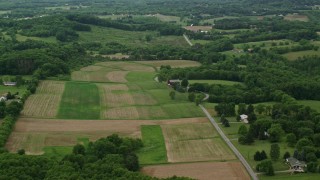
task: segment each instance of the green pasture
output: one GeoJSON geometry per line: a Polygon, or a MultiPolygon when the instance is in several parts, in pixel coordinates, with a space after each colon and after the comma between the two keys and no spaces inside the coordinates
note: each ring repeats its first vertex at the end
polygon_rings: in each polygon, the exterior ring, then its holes
{"type": "Polygon", "coordinates": [[[165,145],[165,141],[163,135],[161,127],[158,125],[149,125],[145,126],[141,126],[142,139],[144,146],[141,150],[138,151],[138,155],[140,163],[141,164],[155,164],[166,163],[167,161],[167,154],[165,145]]]}
{"type": "Polygon", "coordinates": [[[9,93],[13,94],[17,92],[20,94],[18,95],[21,95],[25,93],[26,91],[27,90],[25,86],[15,87],[17,86],[8,86],[0,85],[0,96],[6,93],[11,92],[9,93]]]}
{"type": "Polygon", "coordinates": [[[16,39],[19,41],[25,41],[29,39],[32,40],[43,41],[49,43],[56,43],[58,42],[55,37],[51,36],[52,37],[29,37],[18,34],[16,34],[16,39]]]}
{"type": "Polygon", "coordinates": [[[157,35],[156,32],[148,31],[140,31],[142,32],[134,31],[126,31],[118,29],[101,27],[93,26],[90,27],[92,28],[91,32],[78,32],[79,36],[80,34],[79,42],[99,42],[103,44],[111,42],[115,42],[128,45],[129,46],[145,46],[146,44],[145,38],[148,34],[149,35],[153,37],[157,35]]]}
{"type": "Polygon", "coordinates": [[[218,80],[189,80],[189,84],[200,83],[214,84],[227,85],[225,86],[239,85],[243,85],[243,83],[234,81],[218,80]]]}
{"type": "Polygon", "coordinates": [[[45,151],[44,155],[57,159],[62,159],[65,155],[73,153],[72,152],[73,147],[67,146],[47,146],[43,148],[44,153],[45,151]]]}
{"type": "MultiPolygon", "coordinates": [[[[130,82],[138,83],[139,84],[140,82],[145,83],[151,83],[156,81],[154,81],[155,73],[153,72],[146,72],[138,71],[140,72],[136,71],[132,71],[128,73],[126,77],[127,81],[130,82]]],[[[143,85],[141,86],[148,86],[145,84],[143,85]]]]}
{"type": "Polygon", "coordinates": [[[305,106],[308,106],[317,111],[320,112],[320,101],[306,100],[299,100],[298,103],[305,106]]]}
{"type": "Polygon", "coordinates": [[[296,174],[286,173],[276,173],[276,175],[274,176],[259,175],[259,179],[264,180],[318,180],[320,175],[318,174],[320,173],[300,173],[296,174]]]}
{"type": "Polygon", "coordinates": [[[308,50],[306,51],[290,52],[282,55],[284,56],[284,57],[291,61],[297,60],[300,57],[301,58],[305,56],[320,56],[320,50],[316,51],[312,50],[308,50]]]}
{"type": "Polygon", "coordinates": [[[172,104],[166,104],[161,106],[168,115],[168,118],[172,119],[181,118],[201,117],[205,117],[205,115],[201,109],[199,108],[201,107],[196,106],[195,103],[176,103],[172,104]]]}
{"type": "Polygon", "coordinates": [[[62,97],[58,114],[58,118],[67,119],[99,119],[100,117],[100,100],[99,93],[98,89],[96,85],[91,83],[83,83],[71,82],[67,82],[65,86],[65,90],[62,97]]]}
{"type": "Polygon", "coordinates": [[[175,92],[175,98],[173,101],[169,95],[171,89],[165,88],[167,89],[157,89],[147,90],[147,93],[151,94],[154,99],[158,101],[159,104],[168,104],[180,102],[188,102],[187,99],[187,93],[183,93],[175,92]]]}

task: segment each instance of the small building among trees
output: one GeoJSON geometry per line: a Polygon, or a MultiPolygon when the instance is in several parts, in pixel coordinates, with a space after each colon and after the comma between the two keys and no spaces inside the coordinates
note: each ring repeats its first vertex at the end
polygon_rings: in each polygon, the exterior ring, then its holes
{"type": "Polygon", "coordinates": [[[15,82],[3,82],[3,85],[6,86],[16,86],[17,83],[15,82]]]}
{"type": "Polygon", "coordinates": [[[247,124],[248,122],[248,115],[243,114],[241,115],[240,116],[241,121],[242,121],[247,124]]]}
{"type": "Polygon", "coordinates": [[[293,170],[295,172],[304,172],[304,168],[308,167],[307,166],[305,162],[304,161],[300,161],[293,157],[290,157],[286,159],[286,163],[290,166],[290,170],[293,170]]]}

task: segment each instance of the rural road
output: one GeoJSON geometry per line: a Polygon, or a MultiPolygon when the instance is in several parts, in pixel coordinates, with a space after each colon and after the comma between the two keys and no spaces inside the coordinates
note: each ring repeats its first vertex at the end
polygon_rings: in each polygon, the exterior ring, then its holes
{"type": "Polygon", "coordinates": [[[183,34],[183,35],[185,39],[188,43],[190,46],[194,46],[193,45],[187,36],[188,35],[183,34]]]}
{"type": "Polygon", "coordinates": [[[235,147],[231,142],[226,136],[220,128],[213,118],[205,108],[200,104],[200,107],[209,119],[212,124],[216,129],[223,139],[235,154],[239,159],[241,162],[245,167],[253,180],[258,180],[258,178],[257,176],[251,167],[241,154],[235,147]]]}

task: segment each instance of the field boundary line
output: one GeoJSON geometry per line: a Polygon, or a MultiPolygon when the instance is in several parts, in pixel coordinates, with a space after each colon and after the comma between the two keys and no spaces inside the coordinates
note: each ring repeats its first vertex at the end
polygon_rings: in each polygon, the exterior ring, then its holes
{"type": "Polygon", "coordinates": [[[183,34],[183,36],[187,42],[190,46],[193,46],[192,42],[191,42],[186,34],[183,34]]]}
{"type": "Polygon", "coordinates": [[[212,124],[216,129],[221,136],[222,138],[239,159],[241,162],[245,167],[253,180],[258,180],[258,178],[256,174],[248,163],[241,154],[231,142],[226,136],[223,132],[219,126],[215,121],[214,119],[204,107],[200,104],[200,107],[209,119],[212,124]]]}

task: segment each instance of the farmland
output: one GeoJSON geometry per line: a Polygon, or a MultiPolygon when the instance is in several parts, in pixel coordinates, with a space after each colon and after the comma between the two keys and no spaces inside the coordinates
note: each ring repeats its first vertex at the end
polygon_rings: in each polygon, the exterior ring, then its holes
{"type": "Polygon", "coordinates": [[[65,86],[65,82],[55,81],[44,81],[39,84],[38,90],[37,88],[37,93],[29,97],[25,104],[24,108],[22,112],[22,116],[33,117],[42,117],[53,118],[57,116],[59,106],[65,86]]]}
{"type": "Polygon", "coordinates": [[[98,89],[96,85],[94,84],[89,83],[85,83],[67,82],[65,88],[62,98],[58,114],[59,119],[60,118],[75,119],[98,119],[100,116],[100,102],[98,89]]]}
{"type": "Polygon", "coordinates": [[[202,123],[200,124],[191,124],[169,125],[164,125],[162,126],[167,148],[169,162],[191,162],[195,161],[218,160],[223,161],[228,160],[232,160],[237,159],[220,138],[217,133],[213,128],[211,124],[207,123],[202,123]]]}
{"type": "Polygon", "coordinates": [[[49,149],[53,147],[60,150],[66,149],[80,141],[84,138],[89,140],[94,141],[102,137],[105,137],[114,133],[120,134],[121,136],[136,137],[142,137],[140,128],[144,126],[150,127],[146,125],[178,124],[185,123],[199,123],[206,122],[207,118],[193,118],[183,119],[161,120],[102,120],[98,121],[94,120],[81,120],[59,119],[31,118],[20,118],[17,123],[15,129],[7,143],[6,147],[11,151],[15,152],[19,149],[24,148],[28,154],[42,154],[47,151],[52,151],[49,149]]]}
{"type": "Polygon", "coordinates": [[[197,179],[201,180],[205,180],[210,179],[214,177],[218,177],[223,180],[236,179],[241,180],[250,179],[250,178],[243,167],[240,162],[201,162],[197,163],[189,163],[179,164],[161,165],[147,166],[142,169],[142,172],[149,175],[162,178],[166,178],[174,175],[181,176],[186,176],[197,179]]]}

